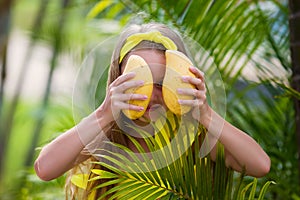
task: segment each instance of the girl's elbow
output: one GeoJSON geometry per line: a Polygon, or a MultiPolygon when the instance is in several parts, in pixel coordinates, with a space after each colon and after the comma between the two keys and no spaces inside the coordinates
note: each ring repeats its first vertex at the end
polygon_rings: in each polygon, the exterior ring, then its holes
{"type": "Polygon", "coordinates": [[[271,166],[271,163],[270,158],[268,162],[266,165],[265,165],[262,171],[263,173],[262,172],[263,176],[264,176],[268,174],[270,170],[271,166]]]}
{"type": "Polygon", "coordinates": [[[45,168],[41,166],[39,160],[36,160],[34,164],[34,168],[37,175],[41,180],[45,181],[49,181],[53,179],[45,168]]]}
{"type": "Polygon", "coordinates": [[[264,161],[259,164],[258,169],[255,175],[255,177],[259,178],[262,177],[266,176],[269,172],[271,167],[271,161],[269,157],[268,158],[264,160],[264,161]]]}

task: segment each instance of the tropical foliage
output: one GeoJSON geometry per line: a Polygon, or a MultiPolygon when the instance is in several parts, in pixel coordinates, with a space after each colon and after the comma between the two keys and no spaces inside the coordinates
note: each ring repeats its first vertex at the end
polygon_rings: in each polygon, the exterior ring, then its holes
{"type": "Polygon", "coordinates": [[[185,120],[180,120],[175,116],[167,119],[164,126],[159,126],[154,123],[153,126],[156,132],[154,137],[145,131],[132,127],[139,133],[139,137],[143,137],[150,151],[148,155],[142,146],[138,143],[134,137],[128,136],[138,150],[138,153],[134,152],[126,147],[111,143],[114,147],[121,149],[123,153],[117,153],[101,149],[107,153],[94,155],[103,160],[96,163],[109,170],[94,169],[93,173],[97,175],[88,181],[94,181],[100,179],[106,179],[107,181],[95,187],[97,189],[111,185],[116,185],[114,187],[103,194],[100,198],[101,200],[109,195],[109,199],[188,199],[235,199],[264,199],[265,194],[268,187],[272,182],[270,181],[266,182],[257,196],[257,179],[253,179],[250,183],[245,185],[243,173],[238,180],[234,179],[234,172],[225,166],[224,149],[220,143],[217,144],[218,150],[216,161],[212,162],[209,155],[201,158],[200,150],[205,144],[206,129],[196,123],[192,124],[185,120]],[[108,164],[105,160],[115,164],[113,165],[108,164]],[[198,141],[200,137],[202,142],[198,141]]]}

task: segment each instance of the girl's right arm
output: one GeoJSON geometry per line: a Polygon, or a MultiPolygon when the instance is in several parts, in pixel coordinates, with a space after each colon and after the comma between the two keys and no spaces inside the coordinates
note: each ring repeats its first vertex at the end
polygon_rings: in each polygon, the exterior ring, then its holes
{"type": "Polygon", "coordinates": [[[55,139],[43,148],[35,162],[35,169],[36,173],[41,179],[46,181],[54,179],[60,176],[77,164],[88,158],[90,156],[81,154],[81,153],[85,146],[91,142],[98,134],[103,134],[102,129],[117,118],[122,109],[140,110],[144,108],[126,103],[131,99],[141,100],[145,100],[145,95],[135,94],[126,94],[123,92],[130,88],[143,85],[143,82],[134,80],[128,81],[136,75],[133,73],[129,73],[120,76],[113,82],[110,85],[107,91],[106,97],[102,104],[95,111],[85,118],[77,125],[64,133],[55,139]]]}
{"type": "Polygon", "coordinates": [[[67,131],[55,139],[50,143],[45,146],[40,153],[34,165],[36,173],[42,180],[48,181],[56,178],[60,176],[70,169],[76,164],[85,160],[90,156],[81,154],[82,151],[86,144],[93,140],[99,133],[101,129],[99,128],[100,124],[106,125],[105,119],[97,118],[96,115],[96,111],[84,119],[76,126],[67,131]]]}

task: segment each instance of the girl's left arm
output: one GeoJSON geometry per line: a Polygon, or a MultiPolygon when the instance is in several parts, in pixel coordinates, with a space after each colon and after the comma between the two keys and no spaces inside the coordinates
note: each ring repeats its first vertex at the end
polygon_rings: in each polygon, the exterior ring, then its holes
{"type": "MultiPolygon", "coordinates": [[[[257,177],[261,177],[265,175],[269,172],[271,163],[269,157],[261,147],[254,139],[244,132],[228,122],[211,108],[206,101],[206,89],[204,75],[200,70],[194,67],[190,67],[190,71],[196,76],[194,77],[186,76],[182,77],[182,81],[195,85],[195,89],[184,90],[180,89],[177,92],[181,94],[194,96],[194,100],[179,100],[180,104],[188,105],[194,107],[192,111],[192,116],[208,129],[208,135],[211,139],[211,141],[218,141],[224,145],[225,151],[225,159],[227,166],[232,168],[237,171],[241,171],[245,170],[245,174],[257,177]]],[[[214,146],[210,152],[213,160],[216,156],[216,147],[214,146]]]]}
{"type": "MultiPolygon", "coordinates": [[[[255,177],[260,177],[264,176],[269,172],[271,163],[269,157],[257,142],[251,137],[247,134],[241,130],[237,128],[228,122],[206,104],[205,106],[208,114],[201,117],[200,123],[204,125],[207,128],[209,136],[219,140],[219,142],[223,144],[225,151],[225,157],[226,165],[232,168],[237,171],[242,172],[244,169],[246,174],[255,177]]],[[[214,160],[216,156],[216,145],[211,152],[212,159],[214,160]]]]}

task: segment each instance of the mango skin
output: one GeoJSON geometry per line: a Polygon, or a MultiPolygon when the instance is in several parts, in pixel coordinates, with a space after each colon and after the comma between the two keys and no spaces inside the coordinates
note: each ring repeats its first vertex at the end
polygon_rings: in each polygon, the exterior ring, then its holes
{"type": "Polygon", "coordinates": [[[131,104],[144,107],[144,111],[137,111],[125,109],[121,111],[127,116],[127,117],[134,120],[143,116],[147,108],[150,101],[153,89],[153,80],[152,73],[148,65],[142,57],[135,55],[131,55],[128,60],[123,73],[135,72],[136,73],[135,77],[130,80],[142,80],[144,81],[144,85],[136,88],[131,88],[125,91],[125,93],[136,94],[142,94],[147,96],[148,98],[145,100],[129,100],[128,104],[131,104]]]}
{"type": "Polygon", "coordinates": [[[177,90],[178,88],[187,89],[191,89],[196,87],[191,84],[182,82],[181,76],[188,76],[195,77],[195,75],[189,71],[189,67],[194,65],[189,59],[189,58],[182,53],[178,51],[172,50],[166,50],[165,54],[166,58],[166,70],[163,82],[163,86],[162,90],[164,102],[170,111],[177,115],[183,115],[191,110],[191,106],[181,105],[178,102],[179,99],[184,100],[191,100],[195,97],[188,95],[182,95],[178,94],[177,90]]]}

